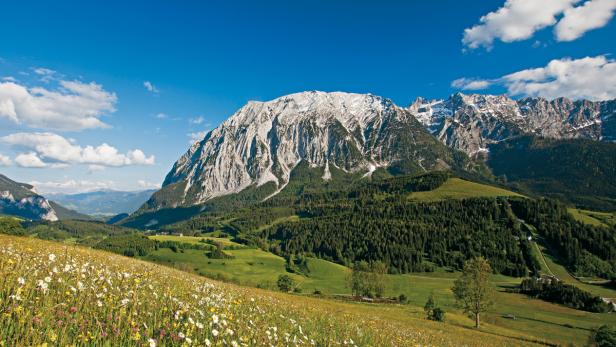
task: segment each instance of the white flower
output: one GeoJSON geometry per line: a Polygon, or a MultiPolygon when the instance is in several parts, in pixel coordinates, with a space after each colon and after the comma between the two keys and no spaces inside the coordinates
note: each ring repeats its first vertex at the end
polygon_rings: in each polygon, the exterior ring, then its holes
{"type": "Polygon", "coordinates": [[[204,327],[204,325],[202,323],[198,322],[197,321],[196,325],[198,329],[203,329],[204,327]]]}
{"type": "Polygon", "coordinates": [[[97,300],[97,305],[98,307],[102,307],[103,305],[103,303],[99,300],[97,300]]]}
{"type": "Polygon", "coordinates": [[[42,280],[38,280],[37,283],[37,287],[39,288],[46,294],[48,290],[48,283],[47,283],[42,280]]]}
{"type": "Polygon", "coordinates": [[[218,316],[214,314],[213,316],[212,314],[212,320],[214,324],[217,324],[219,322],[219,318],[218,316]]]}
{"type": "Polygon", "coordinates": [[[185,338],[185,334],[181,332],[178,334],[178,338],[179,336],[182,340],[183,339],[185,338]]]}
{"type": "Polygon", "coordinates": [[[234,340],[231,342],[231,345],[234,347],[238,347],[239,346],[237,342],[234,340]]]}
{"type": "Polygon", "coordinates": [[[25,279],[23,277],[19,277],[18,279],[18,283],[21,285],[24,285],[25,283],[25,279]]]}
{"type": "Polygon", "coordinates": [[[212,334],[214,337],[218,336],[219,333],[218,330],[214,329],[212,329],[212,334]]]}
{"type": "Polygon", "coordinates": [[[155,347],[157,346],[156,342],[157,341],[151,338],[149,340],[148,338],[149,347],[155,347]]]}
{"type": "Polygon", "coordinates": [[[192,344],[192,340],[188,337],[186,337],[185,340],[189,345],[192,344]]]}
{"type": "Polygon", "coordinates": [[[206,338],[204,342],[207,347],[211,346],[211,344],[210,340],[206,338]]]}
{"type": "Polygon", "coordinates": [[[128,304],[130,300],[126,298],[125,298],[121,300],[121,305],[124,306],[128,304]]]}
{"type": "Polygon", "coordinates": [[[52,278],[48,276],[44,278],[44,280],[46,283],[50,283],[52,279],[50,279],[52,278]]]}
{"type": "Polygon", "coordinates": [[[52,253],[48,256],[49,261],[54,262],[56,259],[56,255],[52,253]]]}

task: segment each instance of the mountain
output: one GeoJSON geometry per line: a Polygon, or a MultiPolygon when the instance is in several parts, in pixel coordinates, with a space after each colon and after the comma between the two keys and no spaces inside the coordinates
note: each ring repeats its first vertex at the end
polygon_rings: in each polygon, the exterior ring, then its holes
{"type": "Polygon", "coordinates": [[[586,100],[573,101],[566,98],[558,98],[551,101],[543,98],[526,98],[519,100],[514,100],[503,95],[488,95],[456,93],[446,100],[426,100],[420,97],[407,108],[431,133],[448,146],[463,151],[473,157],[483,157],[488,151],[489,145],[523,135],[532,135],[557,139],[587,139],[607,142],[616,141],[616,100],[594,102],[586,100]]]}
{"type": "Polygon", "coordinates": [[[124,213],[131,213],[137,210],[142,204],[148,200],[155,190],[150,190],[131,192],[106,190],[104,191],[99,191],[75,194],[49,194],[48,197],[65,206],[78,212],[90,215],[104,215],[109,216],[124,213]]]}
{"type": "Polygon", "coordinates": [[[289,184],[292,171],[301,163],[310,168],[320,170],[321,183],[332,179],[332,171],[341,171],[350,175],[370,176],[375,172],[391,174],[411,174],[434,170],[472,171],[480,169],[462,153],[446,147],[430,134],[409,110],[395,105],[391,100],[369,94],[357,94],[337,92],[330,93],[311,91],[284,96],[267,102],[250,102],[192,146],[175,164],[164,180],[163,186],[142,208],[139,213],[166,208],[184,207],[202,204],[214,198],[252,189],[267,188],[265,198],[277,194],[289,184]]]}
{"type": "Polygon", "coordinates": [[[16,182],[3,175],[0,174],[0,214],[13,215],[28,219],[39,220],[56,221],[62,219],[88,219],[88,217],[67,209],[60,205],[43,197],[37,193],[34,187],[28,184],[16,182]]]}

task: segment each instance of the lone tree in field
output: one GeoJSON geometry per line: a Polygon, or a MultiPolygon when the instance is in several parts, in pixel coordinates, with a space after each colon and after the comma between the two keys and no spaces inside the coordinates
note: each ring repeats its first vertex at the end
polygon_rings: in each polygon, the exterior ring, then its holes
{"type": "Polygon", "coordinates": [[[387,266],[385,263],[378,261],[369,263],[365,261],[359,261],[353,265],[351,274],[348,278],[348,284],[351,289],[354,296],[380,297],[384,294],[386,283],[387,266]]]}
{"type": "Polygon", "coordinates": [[[461,305],[465,313],[472,315],[475,319],[475,327],[478,328],[480,323],[480,313],[485,312],[493,303],[492,298],[494,294],[494,289],[489,281],[489,276],[492,271],[488,262],[483,257],[477,257],[466,262],[461,277],[456,280],[452,289],[457,302],[461,305]]]}
{"type": "Polygon", "coordinates": [[[295,288],[295,282],[290,276],[286,275],[280,275],[277,281],[277,285],[280,291],[284,292],[288,292],[295,288]]]}

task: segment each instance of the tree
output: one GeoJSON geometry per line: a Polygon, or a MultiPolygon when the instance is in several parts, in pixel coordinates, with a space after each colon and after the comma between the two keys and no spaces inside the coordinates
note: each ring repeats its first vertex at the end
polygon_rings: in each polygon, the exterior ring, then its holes
{"type": "Polygon", "coordinates": [[[435,307],[435,304],[434,299],[432,293],[428,298],[428,299],[425,305],[424,306],[424,311],[426,315],[426,316],[429,320],[435,307]]]}
{"type": "Polygon", "coordinates": [[[590,345],[598,347],[605,347],[616,346],[616,329],[606,325],[603,325],[594,331],[590,337],[590,345]]]}
{"type": "Polygon", "coordinates": [[[478,257],[465,262],[462,275],[455,281],[452,290],[459,305],[463,308],[464,312],[473,316],[475,320],[475,327],[478,328],[480,323],[480,314],[488,309],[493,303],[492,298],[494,294],[494,289],[489,281],[489,276],[492,271],[489,263],[483,257],[478,257]]]}
{"type": "Polygon", "coordinates": [[[428,298],[428,299],[424,307],[424,311],[427,319],[435,321],[444,321],[445,311],[439,307],[437,305],[434,299],[433,294],[431,294],[428,298]]]}
{"type": "Polygon", "coordinates": [[[286,275],[280,275],[277,281],[277,285],[280,291],[287,292],[291,291],[295,286],[295,282],[290,276],[286,275]]]}
{"type": "Polygon", "coordinates": [[[386,284],[386,275],[388,267],[385,263],[379,261],[370,263],[363,261],[359,261],[354,264],[352,268],[352,272],[348,279],[349,285],[354,296],[382,297],[386,284]]]}

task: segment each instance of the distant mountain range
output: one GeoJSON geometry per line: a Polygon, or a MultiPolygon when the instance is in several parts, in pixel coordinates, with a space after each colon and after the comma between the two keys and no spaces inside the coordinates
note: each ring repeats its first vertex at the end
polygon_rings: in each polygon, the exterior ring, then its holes
{"type": "Polygon", "coordinates": [[[125,213],[129,214],[137,210],[141,205],[145,203],[156,190],[134,191],[135,192],[120,191],[105,190],[101,191],[73,194],[48,194],[49,198],[69,208],[81,213],[90,215],[107,216],[115,215],[125,213]]]}
{"type": "Polygon", "coordinates": [[[66,208],[38,194],[32,185],[16,182],[3,175],[0,174],[0,214],[13,215],[27,219],[38,220],[55,221],[65,219],[88,219],[91,218],[66,208]]]}
{"type": "Polygon", "coordinates": [[[469,156],[486,155],[490,145],[523,135],[531,135],[555,139],[587,139],[606,142],[616,141],[616,100],[594,102],[586,100],[573,101],[566,98],[558,98],[550,101],[542,98],[526,98],[519,100],[514,100],[503,95],[489,95],[456,93],[446,100],[427,100],[419,98],[409,106],[409,110],[431,133],[448,146],[466,152],[469,156]]]}
{"type": "Polygon", "coordinates": [[[517,100],[502,96],[457,93],[444,100],[426,100],[420,97],[408,107],[398,107],[391,100],[370,94],[330,93],[312,91],[288,95],[266,102],[250,102],[192,146],[173,166],[160,189],[135,214],[155,216],[157,211],[179,208],[192,209],[188,214],[193,214],[205,209],[207,204],[222,197],[243,194],[237,199],[261,201],[277,194],[288,186],[299,163],[320,171],[323,184],[330,180],[333,172],[364,177],[422,173],[428,171],[448,170],[480,180],[500,181],[528,194],[559,196],[574,194],[566,200],[588,207],[607,209],[616,208],[616,192],[610,188],[598,194],[593,181],[612,187],[616,182],[611,164],[616,154],[613,143],[616,139],[616,100],[596,102],[583,100],[528,98],[517,100]],[[603,163],[601,170],[589,172],[576,163],[590,147],[595,149],[589,160],[603,163]],[[533,150],[535,156],[518,156],[526,161],[507,166],[507,156],[512,154],[511,147],[527,152],[533,150]],[[520,138],[548,138],[560,142],[541,141],[541,156],[537,146],[515,144],[520,138]],[[570,176],[551,177],[549,167],[556,167],[570,171],[570,176]],[[533,181],[523,172],[538,172],[545,166],[543,181],[533,181]],[[552,147],[566,148],[569,157],[545,158],[560,152],[552,147]],[[532,161],[539,156],[548,161],[532,161]]]}

